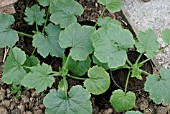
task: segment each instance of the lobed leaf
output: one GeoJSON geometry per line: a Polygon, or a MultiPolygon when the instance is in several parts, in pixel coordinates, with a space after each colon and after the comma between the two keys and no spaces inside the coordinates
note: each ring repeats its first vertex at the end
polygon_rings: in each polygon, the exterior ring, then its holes
{"type": "Polygon", "coordinates": [[[157,42],[157,37],[155,32],[151,29],[149,29],[144,32],[139,32],[137,36],[138,42],[136,44],[137,51],[141,53],[145,53],[145,55],[149,58],[151,58],[155,56],[156,54],[157,56],[157,51],[159,50],[160,46],[158,40],[157,42]]]}
{"type": "Polygon", "coordinates": [[[15,21],[13,16],[8,14],[1,14],[0,17],[0,48],[3,48],[7,46],[9,47],[13,47],[15,44],[19,39],[17,32],[11,29],[10,28],[10,27],[14,22],[15,21]]]}
{"type": "Polygon", "coordinates": [[[62,48],[66,48],[71,47],[70,51],[70,55],[76,62],[76,60],[83,61],[87,59],[88,55],[92,53],[93,52],[93,48],[91,40],[92,33],[96,30],[95,29],[94,27],[86,26],[81,26],[77,23],[74,23],[70,25],[62,31],[61,32],[59,38],[59,43],[62,48]]]}
{"type": "Polygon", "coordinates": [[[111,104],[115,109],[118,113],[119,112],[125,111],[131,109],[135,106],[135,102],[136,98],[135,93],[131,92],[128,92],[126,93],[119,89],[114,91],[113,90],[112,95],[110,99],[111,104]]]}
{"type": "Polygon", "coordinates": [[[61,29],[60,31],[60,27],[52,24],[48,24],[45,30],[46,31],[46,35],[42,33],[40,33],[40,32],[34,35],[33,38],[33,46],[37,47],[37,49],[38,53],[45,58],[46,57],[50,54],[52,56],[58,57],[62,57],[64,53],[64,49],[62,49],[59,45],[59,36],[61,29]]]}
{"type": "Polygon", "coordinates": [[[50,5],[50,1],[52,0],[38,0],[39,4],[45,7],[50,5]]]}
{"type": "Polygon", "coordinates": [[[68,93],[68,97],[66,99],[65,97],[65,93],[59,89],[57,91],[53,89],[50,90],[50,93],[47,94],[43,101],[44,104],[46,108],[45,111],[46,114],[92,114],[92,108],[90,100],[90,96],[89,92],[82,87],[83,86],[78,85],[77,86],[73,86],[68,93]]]}
{"type": "Polygon", "coordinates": [[[8,84],[12,84],[17,85],[21,83],[21,81],[26,74],[26,72],[23,68],[22,66],[26,60],[26,57],[25,52],[24,52],[20,49],[16,47],[15,47],[11,49],[9,55],[6,60],[4,66],[4,70],[2,76],[2,81],[8,84]]]}
{"type": "Polygon", "coordinates": [[[121,10],[123,4],[122,4],[121,0],[98,0],[99,3],[105,6],[108,11],[113,13],[117,12],[121,10]]]}
{"type": "Polygon", "coordinates": [[[97,24],[102,27],[106,27],[110,24],[112,24],[116,25],[121,26],[121,23],[117,20],[113,19],[110,17],[105,17],[103,18],[99,18],[97,24]]]}
{"type": "Polygon", "coordinates": [[[73,0],[58,0],[54,2],[51,7],[51,12],[52,14],[50,18],[50,21],[56,24],[60,24],[61,28],[64,28],[70,25],[71,24],[76,22],[77,20],[76,16],[80,16],[83,12],[83,7],[77,2],[73,0]]]}
{"type": "Polygon", "coordinates": [[[166,29],[162,31],[162,38],[166,45],[169,44],[170,44],[170,29],[166,29]]]}
{"type": "Polygon", "coordinates": [[[108,73],[106,72],[104,68],[96,66],[95,66],[91,68],[90,68],[88,72],[88,76],[89,78],[84,81],[84,85],[89,92],[96,95],[104,93],[110,86],[110,77],[108,73]]]}
{"type": "Polygon", "coordinates": [[[111,24],[106,28],[101,28],[92,35],[92,38],[93,46],[95,49],[94,54],[97,59],[101,62],[103,63],[107,63],[110,69],[111,68],[117,68],[117,67],[125,65],[127,59],[127,55],[126,51],[129,50],[127,49],[133,46],[135,42],[131,33],[127,30],[125,30],[118,26],[111,24]]]}
{"type": "Polygon", "coordinates": [[[68,65],[68,69],[75,74],[79,76],[81,76],[85,74],[87,72],[91,65],[91,60],[89,56],[88,56],[86,60],[84,61],[76,61],[71,58],[69,60],[68,65]]]}
{"type": "Polygon", "coordinates": [[[162,104],[160,103],[166,104],[170,104],[170,90],[169,92],[170,88],[170,70],[168,69],[161,68],[160,71],[160,75],[161,77],[158,76],[154,74],[147,77],[144,88],[145,91],[149,92],[150,96],[151,99],[157,104],[162,104]]]}
{"type": "Polygon", "coordinates": [[[31,68],[31,72],[29,73],[22,79],[21,84],[26,87],[31,88],[35,88],[36,90],[36,91],[40,92],[44,91],[47,87],[51,87],[52,85],[55,81],[54,77],[50,76],[51,72],[52,74],[52,70],[51,66],[48,65],[44,63],[42,65],[38,65],[31,68]]]}
{"type": "Polygon", "coordinates": [[[33,25],[35,23],[38,25],[42,25],[45,21],[44,17],[45,15],[45,10],[40,10],[40,7],[38,5],[34,5],[30,8],[27,7],[25,11],[26,18],[25,16],[24,20],[30,25],[33,25]]]}

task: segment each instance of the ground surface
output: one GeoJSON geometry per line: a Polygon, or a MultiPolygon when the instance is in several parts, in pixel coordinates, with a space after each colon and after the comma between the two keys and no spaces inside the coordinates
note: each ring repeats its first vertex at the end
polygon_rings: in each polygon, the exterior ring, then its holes
{"type": "MultiPolygon", "coordinates": [[[[0,79],[0,114],[44,114],[44,106],[42,102],[43,98],[48,91],[44,91],[46,92],[41,94],[37,93],[33,90],[23,92],[23,93],[20,98],[16,98],[16,95],[13,95],[10,90],[10,86],[5,85],[0,79]]],[[[137,98],[136,105],[133,110],[139,110],[145,114],[170,114],[170,106],[155,105],[148,97],[148,94],[142,91],[138,91],[136,92],[137,98]]],[[[114,84],[111,84],[111,86],[109,90],[105,93],[101,95],[97,96],[92,96],[91,100],[93,105],[93,114],[117,114],[113,108],[111,108],[111,106],[109,102],[109,98],[111,94],[111,93],[115,88],[114,84]]],[[[97,17],[99,17],[103,7],[95,2],[98,0],[76,0],[83,5],[85,11],[83,15],[81,17],[77,17],[79,21],[88,20],[96,21],[97,17]]],[[[24,15],[24,11],[26,6],[31,6],[31,5],[36,3],[36,1],[28,0],[27,1],[23,0],[19,0],[19,1],[15,6],[17,12],[15,15],[16,21],[14,25],[13,24],[13,28],[23,32],[28,29],[28,27],[22,19],[24,15]]],[[[104,16],[110,16],[113,18],[117,17],[116,18],[120,21],[121,21],[125,28],[128,28],[124,25],[126,25],[119,14],[109,14],[107,11],[104,16]]],[[[4,49],[2,49],[0,54],[0,77],[2,74],[3,64],[2,62],[4,53],[4,49]]],[[[69,79],[69,83],[70,85],[81,84],[81,82],[77,82],[73,80],[69,79]]],[[[54,70],[58,70],[58,65],[61,63],[57,61],[53,62],[55,63],[53,67],[54,70]]],[[[19,42],[17,45],[24,49],[25,49],[23,42],[19,42]]],[[[56,83],[60,80],[61,79],[56,79],[56,83]]],[[[53,87],[54,88],[58,85],[56,84],[53,87]]],[[[23,39],[21,36],[21,40],[23,39]]],[[[25,90],[23,87],[23,91],[25,90]]]]}

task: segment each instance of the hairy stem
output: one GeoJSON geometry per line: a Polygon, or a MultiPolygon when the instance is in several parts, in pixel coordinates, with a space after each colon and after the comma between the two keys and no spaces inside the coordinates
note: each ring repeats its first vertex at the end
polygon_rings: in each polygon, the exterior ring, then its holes
{"type": "Polygon", "coordinates": [[[151,74],[143,70],[139,70],[142,71],[140,72],[146,75],[151,75],[151,74]]]}
{"type": "Polygon", "coordinates": [[[68,75],[67,74],[68,77],[79,80],[86,80],[88,78],[82,78],[74,76],[68,75]]]}
{"type": "Polygon", "coordinates": [[[17,33],[28,37],[33,38],[33,35],[27,34],[22,32],[16,31],[17,33]]]}
{"type": "Polygon", "coordinates": [[[133,65],[127,57],[127,61],[126,59],[127,63],[131,66],[130,67],[133,65]]]}
{"type": "Polygon", "coordinates": [[[126,80],[125,89],[125,94],[127,92],[127,88],[130,75],[131,71],[132,70],[129,70],[128,75],[126,80]]]}
{"type": "Polygon", "coordinates": [[[144,53],[140,53],[140,54],[135,62],[135,64],[138,64],[139,61],[143,54],[144,53]]]}

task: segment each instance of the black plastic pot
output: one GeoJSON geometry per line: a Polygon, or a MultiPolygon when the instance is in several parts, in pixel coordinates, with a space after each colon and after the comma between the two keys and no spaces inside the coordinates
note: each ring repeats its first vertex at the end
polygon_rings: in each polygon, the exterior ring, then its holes
{"type": "MultiPolygon", "coordinates": [[[[124,69],[115,70],[115,71],[110,70],[110,72],[111,78],[113,82],[118,88],[123,89],[125,88],[126,79],[128,74],[129,69],[124,68],[124,69]]],[[[146,80],[147,75],[142,74],[142,80],[138,80],[137,78],[131,78],[130,76],[127,88],[128,91],[138,91],[143,89],[144,88],[144,84],[146,80]]],[[[142,70],[146,71],[151,74],[153,73],[153,63],[150,59],[150,61],[148,61],[145,63],[144,64],[141,68],[142,70]]],[[[128,59],[133,63],[135,63],[136,59],[138,58],[139,54],[137,51],[130,51],[126,54],[128,54],[128,59]]],[[[148,58],[144,55],[142,55],[141,59],[138,61],[140,62],[147,59],[148,58]]]]}

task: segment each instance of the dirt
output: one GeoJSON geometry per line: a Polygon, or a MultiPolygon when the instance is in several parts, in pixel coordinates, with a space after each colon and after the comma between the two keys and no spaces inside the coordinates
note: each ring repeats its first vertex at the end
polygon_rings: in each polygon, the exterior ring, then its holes
{"type": "MultiPolygon", "coordinates": [[[[42,93],[38,93],[34,91],[33,89],[26,91],[25,92],[25,88],[22,88],[22,94],[18,99],[16,94],[12,94],[10,89],[12,85],[7,85],[2,82],[0,78],[0,110],[0,114],[44,114],[44,112],[45,108],[43,104],[43,99],[45,95],[50,91],[48,90],[42,93]]],[[[136,107],[135,105],[134,110],[139,110],[145,114],[170,114],[170,106],[156,105],[148,98],[148,94],[146,93],[142,90],[135,92],[137,96],[136,107]]],[[[111,95],[112,91],[113,91],[118,88],[112,83],[109,89],[104,93],[98,96],[92,95],[91,99],[93,108],[93,114],[119,114],[112,108],[110,102],[109,104],[109,99],[111,95]]],[[[36,0],[19,0],[15,5],[16,12],[17,12],[14,16],[16,20],[15,24],[13,24],[12,28],[19,31],[26,32],[30,32],[30,28],[25,22],[23,19],[24,15],[24,11],[26,7],[29,7],[37,3],[36,0]]],[[[95,22],[99,16],[102,11],[103,7],[103,6],[97,3],[97,0],[76,0],[83,5],[85,11],[82,16],[78,16],[78,21],[90,20],[95,22]]],[[[29,47],[32,41],[30,39],[26,41],[24,36],[20,36],[20,41],[15,45],[26,51],[27,54],[29,54],[33,51],[33,47],[29,47]]],[[[48,59],[44,59],[41,57],[36,53],[36,57],[37,56],[44,62],[52,65],[53,66],[53,70],[58,71],[61,64],[61,59],[55,58],[49,56],[48,59]]],[[[106,11],[104,15],[105,16],[109,16],[117,19],[121,22],[123,27],[126,28],[130,29],[128,24],[126,22],[122,16],[121,12],[115,14],[111,14],[106,11]]],[[[78,81],[68,78],[69,88],[74,85],[79,84],[83,85],[83,81],[78,81]]],[[[2,74],[3,66],[2,59],[3,61],[3,50],[0,50],[2,54],[0,54],[0,76],[1,78],[2,74]]],[[[52,88],[57,88],[58,83],[61,79],[57,77],[56,76],[56,81],[52,88]]]]}

